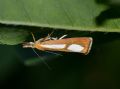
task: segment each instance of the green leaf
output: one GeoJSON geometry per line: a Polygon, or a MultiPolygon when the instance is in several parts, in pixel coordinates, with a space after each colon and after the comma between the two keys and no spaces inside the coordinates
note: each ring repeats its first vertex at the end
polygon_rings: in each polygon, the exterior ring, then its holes
{"type": "Polygon", "coordinates": [[[23,29],[12,28],[8,29],[7,27],[1,27],[0,30],[0,44],[6,44],[11,45],[15,45],[23,42],[28,35],[28,32],[23,29]]]}
{"type": "Polygon", "coordinates": [[[114,17],[118,16],[117,17],[119,18],[107,18],[103,16],[105,16],[110,17],[108,16],[114,12],[114,11],[110,13],[107,12],[107,6],[99,5],[95,0],[0,0],[0,13],[1,11],[0,18],[0,23],[6,24],[23,25],[32,26],[45,27],[56,28],[60,28],[70,30],[70,29],[74,30],[89,31],[95,31],[114,32],[120,32],[120,24],[119,14],[115,12],[113,16],[114,17]],[[99,21],[100,19],[100,23],[99,21]],[[101,21],[102,19],[102,23],[101,21]]]}

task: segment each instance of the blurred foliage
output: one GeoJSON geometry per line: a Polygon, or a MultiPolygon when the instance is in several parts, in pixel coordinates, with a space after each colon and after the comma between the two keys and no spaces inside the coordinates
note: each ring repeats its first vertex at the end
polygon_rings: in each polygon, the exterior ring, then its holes
{"type": "Polygon", "coordinates": [[[25,41],[26,37],[28,36],[28,32],[23,29],[19,29],[14,27],[14,28],[7,29],[9,28],[6,27],[1,27],[0,30],[0,44],[14,45],[21,43],[24,41],[25,41]]]}

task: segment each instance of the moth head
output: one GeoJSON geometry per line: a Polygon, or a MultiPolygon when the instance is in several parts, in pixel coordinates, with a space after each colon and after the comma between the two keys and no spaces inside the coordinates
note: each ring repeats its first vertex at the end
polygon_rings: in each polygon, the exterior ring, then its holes
{"type": "Polygon", "coordinates": [[[23,48],[34,48],[34,44],[36,43],[32,42],[26,42],[24,43],[23,44],[23,48]]]}

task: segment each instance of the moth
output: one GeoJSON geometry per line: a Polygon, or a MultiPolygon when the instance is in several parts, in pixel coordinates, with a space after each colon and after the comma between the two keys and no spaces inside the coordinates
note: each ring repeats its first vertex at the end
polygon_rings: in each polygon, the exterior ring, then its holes
{"type": "Polygon", "coordinates": [[[26,42],[23,44],[23,48],[35,48],[39,50],[46,51],[54,51],[69,52],[73,52],[82,53],[86,55],[89,53],[92,45],[93,40],[92,37],[82,37],[68,38],[64,38],[68,35],[63,35],[62,37],[58,38],[51,37],[49,34],[44,38],[38,39],[36,42],[34,35],[32,34],[34,42],[26,42]]]}

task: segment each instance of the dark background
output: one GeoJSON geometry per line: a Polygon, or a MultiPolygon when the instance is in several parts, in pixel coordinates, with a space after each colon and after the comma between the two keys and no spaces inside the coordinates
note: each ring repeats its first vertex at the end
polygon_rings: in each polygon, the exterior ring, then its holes
{"type": "MultiPolygon", "coordinates": [[[[94,32],[92,33],[84,32],[80,35],[83,36],[89,36],[93,37],[93,45],[91,51],[88,55],[85,55],[77,53],[70,53],[56,52],[58,53],[62,55],[62,56],[57,55],[49,53],[36,50],[38,53],[46,62],[52,69],[52,70],[48,69],[48,68],[41,59],[37,57],[37,55],[31,50],[33,49],[24,49],[21,44],[15,46],[1,45],[0,46],[0,81],[1,89],[4,89],[8,87],[10,88],[21,89],[118,89],[120,88],[119,84],[120,76],[119,78],[120,72],[120,34],[118,33],[112,33],[94,32]]],[[[31,36],[27,39],[31,41],[31,36]]],[[[75,34],[79,32],[74,33],[74,32],[70,35],[75,34]]],[[[56,34],[52,34],[54,35],[58,34],[57,32],[56,34]]],[[[34,34],[37,35],[39,34],[34,34]]]]}

